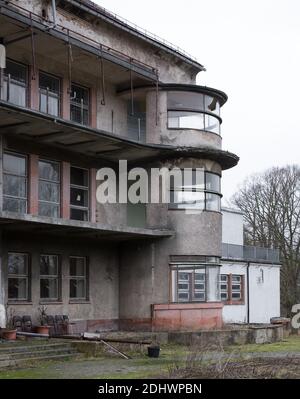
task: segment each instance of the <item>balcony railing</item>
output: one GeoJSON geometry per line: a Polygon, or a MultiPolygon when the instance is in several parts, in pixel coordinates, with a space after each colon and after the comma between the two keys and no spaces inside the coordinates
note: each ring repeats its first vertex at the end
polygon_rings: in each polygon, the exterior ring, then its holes
{"type": "Polygon", "coordinates": [[[222,243],[222,259],[235,259],[249,261],[258,261],[276,263],[280,263],[280,257],[279,250],[277,249],[268,248],[251,246],[245,246],[232,244],[222,243]]]}

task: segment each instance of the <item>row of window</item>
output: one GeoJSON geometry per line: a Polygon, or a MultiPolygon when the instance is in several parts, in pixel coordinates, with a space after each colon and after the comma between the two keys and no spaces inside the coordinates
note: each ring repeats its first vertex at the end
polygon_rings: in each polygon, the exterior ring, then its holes
{"type": "Polygon", "coordinates": [[[214,173],[205,171],[192,170],[190,174],[182,173],[182,185],[176,183],[174,179],[171,179],[170,186],[170,200],[169,209],[194,209],[201,210],[220,211],[221,207],[221,180],[220,176],[214,173]]]}
{"type": "MultiPolygon", "coordinates": [[[[13,301],[31,301],[31,271],[29,255],[22,253],[8,253],[8,300],[13,301]]],[[[40,297],[41,301],[61,301],[61,272],[60,259],[58,255],[54,255],[42,254],[39,261],[40,297]]],[[[77,257],[73,256],[69,258],[69,296],[71,300],[88,300],[88,280],[87,259],[84,257],[77,257]]]]}
{"type": "MultiPolygon", "coordinates": [[[[206,302],[206,270],[204,266],[203,268],[183,269],[178,268],[178,269],[172,271],[175,282],[175,302],[206,302]]],[[[219,284],[221,301],[228,302],[239,302],[244,301],[243,282],[243,275],[229,275],[221,274],[219,284]]]]}
{"type": "MultiPolygon", "coordinates": [[[[1,93],[1,98],[7,101],[20,106],[25,107],[28,105],[28,86],[28,66],[9,60],[7,60],[1,93]]],[[[39,71],[39,111],[55,116],[61,116],[61,78],[39,71]]],[[[70,120],[87,126],[89,123],[89,110],[90,96],[89,89],[74,83],[72,83],[70,93],[70,120]]]]}
{"type": "MultiPolygon", "coordinates": [[[[28,160],[26,155],[4,152],[3,157],[3,210],[20,213],[27,213],[28,183],[28,160]]],[[[61,177],[60,162],[41,159],[38,162],[38,212],[40,216],[56,217],[60,217],[60,207],[61,177]]],[[[70,171],[70,218],[76,220],[89,220],[89,170],[71,166],[70,171]]]]}

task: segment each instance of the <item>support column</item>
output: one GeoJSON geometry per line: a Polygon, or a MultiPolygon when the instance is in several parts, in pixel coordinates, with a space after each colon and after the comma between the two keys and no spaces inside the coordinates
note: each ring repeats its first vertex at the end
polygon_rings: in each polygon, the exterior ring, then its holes
{"type": "Polygon", "coordinates": [[[70,95],[68,91],[69,89],[69,80],[64,78],[62,81],[62,86],[61,105],[61,116],[63,119],[70,120],[70,95]]]}
{"type": "Polygon", "coordinates": [[[97,128],[97,93],[95,88],[91,88],[90,91],[90,123],[92,128],[97,128]]]}
{"type": "Polygon", "coordinates": [[[96,197],[96,176],[97,170],[94,168],[93,167],[90,171],[90,221],[92,222],[96,222],[96,204],[97,206],[96,197]]]}
{"type": "Polygon", "coordinates": [[[36,77],[34,80],[30,77],[32,77],[32,67],[30,67],[29,76],[30,81],[29,88],[30,91],[29,96],[29,106],[30,108],[35,110],[39,110],[39,74],[37,70],[35,75],[36,77]]]}
{"type": "Polygon", "coordinates": [[[61,218],[68,219],[70,219],[70,163],[68,162],[63,161],[61,164],[61,218]]]}
{"type": "Polygon", "coordinates": [[[34,154],[30,154],[29,157],[28,180],[29,184],[28,185],[29,189],[28,202],[28,213],[35,215],[38,215],[38,181],[39,177],[38,162],[39,158],[38,155],[34,154]]]}

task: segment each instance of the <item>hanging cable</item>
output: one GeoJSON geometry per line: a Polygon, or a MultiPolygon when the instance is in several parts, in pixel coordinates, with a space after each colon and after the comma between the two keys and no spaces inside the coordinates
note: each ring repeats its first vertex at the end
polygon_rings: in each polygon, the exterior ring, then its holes
{"type": "Polygon", "coordinates": [[[101,90],[102,96],[101,101],[101,105],[105,105],[106,104],[105,93],[105,78],[104,63],[102,53],[102,44],[100,44],[100,66],[101,72],[100,70],[101,76],[101,90]]]}

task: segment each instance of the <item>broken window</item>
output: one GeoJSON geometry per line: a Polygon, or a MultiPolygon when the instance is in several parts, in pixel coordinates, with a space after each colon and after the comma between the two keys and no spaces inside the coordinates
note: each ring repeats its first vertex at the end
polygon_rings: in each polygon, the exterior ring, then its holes
{"type": "Polygon", "coordinates": [[[40,298],[43,300],[58,301],[59,299],[60,282],[59,265],[59,259],[58,255],[40,255],[40,298]]]}
{"type": "Polygon", "coordinates": [[[88,170],[76,167],[71,167],[70,195],[70,218],[76,220],[80,220],[85,221],[89,220],[89,175],[88,170]]]}
{"type": "Polygon", "coordinates": [[[87,259],[84,257],[70,257],[70,299],[77,300],[87,300],[88,296],[88,287],[87,282],[88,284],[87,271],[87,259]]]}
{"type": "Polygon", "coordinates": [[[28,255],[23,253],[8,253],[8,299],[10,300],[29,301],[29,274],[28,255]]]}
{"type": "Polygon", "coordinates": [[[51,75],[41,72],[39,74],[39,94],[40,110],[41,112],[56,116],[60,116],[60,79],[51,75]]]}
{"type": "Polygon", "coordinates": [[[6,65],[1,92],[1,99],[19,106],[25,107],[27,104],[28,82],[28,71],[26,66],[22,64],[7,60],[6,65]]]}
{"type": "Polygon", "coordinates": [[[3,156],[3,210],[8,211],[20,213],[27,213],[27,157],[19,154],[11,153],[4,153],[3,156]]]}
{"type": "Polygon", "coordinates": [[[79,123],[83,125],[89,125],[89,91],[88,89],[78,85],[73,84],[71,85],[70,104],[70,120],[79,123]]]}
{"type": "Polygon", "coordinates": [[[208,131],[220,134],[220,104],[217,98],[199,93],[187,92],[168,92],[168,99],[167,103],[168,111],[168,129],[191,129],[208,131]]]}
{"type": "Polygon", "coordinates": [[[244,282],[244,275],[222,274],[220,276],[220,286],[221,300],[223,301],[230,302],[231,304],[235,302],[235,301],[240,302],[244,300],[243,296],[244,294],[244,288],[243,290],[244,285],[243,280],[244,282]]]}
{"type": "Polygon", "coordinates": [[[40,160],[39,163],[39,215],[43,216],[54,217],[58,218],[60,215],[60,166],[58,162],[48,161],[44,160],[40,160]]]}

